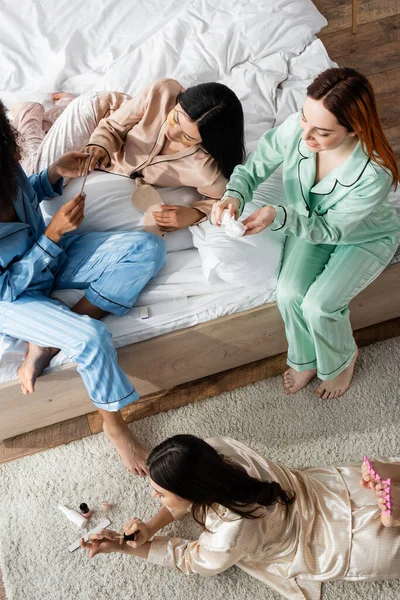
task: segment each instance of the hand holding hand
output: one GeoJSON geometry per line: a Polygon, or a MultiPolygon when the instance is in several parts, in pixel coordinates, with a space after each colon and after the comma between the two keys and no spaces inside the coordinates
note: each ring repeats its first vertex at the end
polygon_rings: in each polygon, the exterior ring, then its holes
{"type": "Polygon", "coordinates": [[[79,194],[63,205],[55,214],[45,231],[45,235],[54,242],[57,243],[65,233],[75,230],[82,223],[84,216],[84,209],[85,193],[79,194]]]}
{"type": "Polygon", "coordinates": [[[84,167],[84,172],[81,174],[89,173],[94,170],[97,166],[100,168],[106,168],[110,163],[109,156],[106,150],[100,146],[94,145],[89,145],[84,148],[84,152],[88,154],[84,167]]]}
{"type": "MultiPolygon", "coordinates": [[[[121,534],[123,535],[124,533],[128,535],[134,533],[136,533],[134,541],[126,541],[125,543],[133,547],[133,548],[137,548],[141,546],[147,542],[151,536],[151,532],[148,526],[144,523],[138,518],[130,518],[125,524],[122,530],[121,534]]],[[[123,543],[125,540],[121,539],[120,543],[123,543]]]]}
{"type": "Polygon", "coordinates": [[[186,228],[195,223],[204,215],[197,209],[188,207],[173,205],[168,205],[160,204],[160,210],[152,213],[155,220],[161,231],[170,232],[186,228]]]}
{"type": "Polygon", "coordinates": [[[211,221],[213,225],[221,226],[222,220],[222,214],[227,208],[229,212],[229,216],[234,216],[235,220],[237,220],[239,216],[240,203],[238,199],[231,197],[227,196],[214,204],[212,208],[211,217],[211,221]]]}
{"type": "Polygon", "coordinates": [[[57,182],[60,177],[68,177],[73,178],[81,176],[83,171],[82,170],[89,153],[77,151],[71,151],[62,155],[53,163],[52,163],[48,169],[48,176],[49,180],[52,185],[57,182]]]}
{"type": "Polygon", "coordinates": [[[251,235],[259,233],[271,225],[275,219],[276,215],[276,211],[274,207],[270,206],[266,206],[260,209],[259,209],[250,215],[243,222],[244,226],[246,227],[245,236],[251,235]]]}

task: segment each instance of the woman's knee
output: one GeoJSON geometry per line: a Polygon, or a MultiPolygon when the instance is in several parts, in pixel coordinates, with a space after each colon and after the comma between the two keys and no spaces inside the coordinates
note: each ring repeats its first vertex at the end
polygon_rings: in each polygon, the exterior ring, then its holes
{"type": "Polygon", "coordinates": [[[146,233],[147,236],[145,246],[146,255],[148,256],[149,267],[152,272],[152,277],[156,275],[161,268],[165,264],[166,258],[166,248],[165,241],[160,237],[151,233],[146,233]]]}
{"type": "Polygon", "coordinates": [[[289,309],[294,306],[299,306],[303,300],[303,296],[300,289],[293,284],[289,281],[283,282],[278,279],[278,282],[276,291],[275,296],[278,306],[282,309],[289,309]]]}
{"type": "Polygon", "coordinates": [[[302,314],[304,318],[307,323],[313,323],[317,324],[325,317],[329,317],[330,314],[333,318],[334,308],[327,301],[316,294],[311,293],[306,295],[301,305],[302,314]]]}
{"type": "Polygon", "coordinates": [[[77,333],[76,339],[76,343],[78,350],[78,354],[87,354],[88,350],[97,352],[98,350],[105,351],[111,344],[111,334],[104,323],[101,321],[93,319],[89,317],[83,317],[82,326],[77,333]]]}

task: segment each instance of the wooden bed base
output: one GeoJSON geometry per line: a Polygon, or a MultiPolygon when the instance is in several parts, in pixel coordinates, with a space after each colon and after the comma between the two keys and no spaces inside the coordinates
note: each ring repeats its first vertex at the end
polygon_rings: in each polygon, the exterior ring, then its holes
{"type": "MultiPolygon", "coordinates": [[[[146,417],[146,401],[153,402],[152,414],[163,410],[162,400],[172,388],[285,352],[287,348],[283,324],[276,303],[270,303],[242,312],[227,316],[121,348],[118,352],[120,364],[135,386],[141,397],[148,397],[134,404],[135,412],[146,417]],[[159,410],[153,410],[156,396],[159,410]]],[[[93,406],[73,363],[48,370],[38,379],[35,394],[24,396],[21,392],[18,382],[14,380],[0,386],[0,440],[93,412],[93,406]]],[[[390,266],[365,290],[351,302],[351,317],[354,330],[400,317],[400,264],[390,266]]],[[[98,418],[93,414],[93,429],[98,429],[98,418]]],[[[179,405],[191,402],[190,396],[186,402],[181,401],[179,405]]],[[[211,391],[203,397],[214,395],[211,391]]]]}

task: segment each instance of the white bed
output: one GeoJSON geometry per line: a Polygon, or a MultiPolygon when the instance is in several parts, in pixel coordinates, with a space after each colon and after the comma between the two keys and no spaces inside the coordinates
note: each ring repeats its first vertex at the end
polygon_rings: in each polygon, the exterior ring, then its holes
{"type": "MultiPolygon", "coordinates": [[[[314,35],[327,23],[310,0],[198,0],[142,1],[62,0],[56,4],[51,0],[24,1],[2,0],[0,28],[0,97],[10,109],[15,101],[30,99],[49,104],[49,94],[57,89],[80,93],[102,89],[112,89],[132,94],[150,81],[165,76],[176,78],[185,86],[212,80],[228,84],[242,100],[245,116],[247,150],[253,151],[262,132],[280,123],[301,106],[307,86],[317,74],[332,65],[323,45],[314,35]]],[[[118,347],[257,306],[272,300],[279,267],[283,236],[277,235],[254,236],[238,265],[237,243],[221,238],[222,233],[207,223],[169,236],[167,241],[168,253],[166,266],[141,294],[136,306],[125,318],[107,317],[106,322],[113,335],[114,345],[118,347]],[[255,253],[268,259],[257,269],[247,270],[243,265],[251,264],[255,253]],[[149,318],[140,318],[140,309],[143,305],[148,310],[149,318]]],[[[101,173],[90,176],[86,187],[88,208],[82,229],[134,229],[139,225],[132,217],[132,208],[129,199],[133,181],[101,173]]],[[[3,336],[0,340],[0,384],[16,377],[17,369],[26,351],[26,344],[3,336]]],[[[255,199],[256,207],[266,200],[284,202],[279,171],[259,191],[255,199]]],[[[165,189],[165,202],[185,202],[187,190],[165,189]]],[[[79,297],[80,291],[54,293],[70,305],[79,297]]],[[[65,188],[64,201],[77,193],[78,182],[72,182],[65,188]]],[[[60,201],[43,203],[45,215],[53,213],[60,201]]],[[[52,367],[63,363],[67,358],[60,353],[52,362],[52,367]]]]}

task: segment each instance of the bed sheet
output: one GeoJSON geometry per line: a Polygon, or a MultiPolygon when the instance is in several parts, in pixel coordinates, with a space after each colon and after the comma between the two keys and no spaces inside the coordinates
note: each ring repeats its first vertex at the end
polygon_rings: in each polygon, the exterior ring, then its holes
{"type": "MultiPolygon", "coordinates": [[[[332,65],[322,44],[314,37],[327,22],[310,0],[207,0],[130,0],[115,0],[112,4],[107,0],[62,0],[55,5],[53,0],[37,0],[33,2],[2,0],[2,18],[0,22],[0,97],[10,109],[15,101],[31,99],[50,105],[50,92],[61,90],[82,93],[104,89],[113,89],[131,94],[155,79],[166,76],[176,78],[185,86],[212,80],[227,84],[237,93],[244,107],[246,143],[249,151],[253,150],[260,136],[279,121],[285,110],[298,110],[304,96],[304,81],[332,65]]],[[[169,248],[167,265],[141,295],[135,308],[123,320],[110,315],[105,320],[113,335],[113,342],[116,347],[253,307],[272,300],[273,290],[270,286],[251,287],[219,281],[209,284],[204,278],[200,256],[189,237],[179,240],[179,251],[169,248]],[[139,306],[148,306],[149,319],[139,319],[139,306]]],[[[4,336],[0,341],[0,382],[14,378],[26,350],[26,344],[4,336]]],[[[80,291],[55,293],[72,305],[79,296],[80,291]]],[[[61,364],[66,359],[60,353],[51,365],[61,364]]]]}

